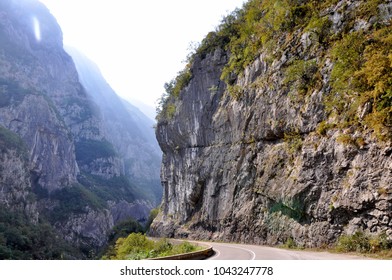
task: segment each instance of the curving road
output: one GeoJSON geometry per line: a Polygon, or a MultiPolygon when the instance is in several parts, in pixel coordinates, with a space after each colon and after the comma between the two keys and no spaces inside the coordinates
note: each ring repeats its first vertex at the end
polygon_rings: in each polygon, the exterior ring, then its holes
{"type": "Polygon", "coordinates": [[[343,254],[334,254],[326,252],[297,251],[263,246],[236,244],[220,243],[208,242],[197,242],[200,244],[208,245],[213,247],[215,254],[208,260],[343,260],[366,259],[365,257],[343,254]]]}

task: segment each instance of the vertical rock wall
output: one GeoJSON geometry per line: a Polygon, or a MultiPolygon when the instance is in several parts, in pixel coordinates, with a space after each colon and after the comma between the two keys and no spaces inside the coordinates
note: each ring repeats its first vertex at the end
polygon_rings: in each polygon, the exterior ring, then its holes
{"type": "MultiPolygon", "coordinates": [[[[266,244],[282,244],[291,237],[297,244],[310,247],[330,245],[342,234],[352,234],[359,230],[374,233],[385,233],[392,239],[392,150],[390,141],[378,141],[370,130],[358,131],[349,126],[341,129],[333,128],[320,134],[320,122],[327,120],[334,122],[325,110],[324,99],[331,90],[331,70],[333,65],[322,46],[309,39],[313,34],[298,30],[275,46],[273,60],[267,50],[260,50],[260,54],[235,80],[234,86],[228,89],[220,79],[222,68],[230,56],[219,48],[205,57],[196,54],[191,70],[192,79],[174,103],[176,109],[173,117],[160,120],[156,133],[164,154],[161,176],[164,188],[164,196],[161,212],[153,224],[151,234],[160,236],[183,237],[266,244]],[[302,96],[287,87],[287,64],[296,59],[315,60],[321,83],[307,94],[302,96]],[[346,136],[357,141],[342,141],[346,136]]],[[[330,20],[330,30],[343,30],[352,14],[363,3],[359,1],[342,1],[322,11],[330,20]]],[[[390,19],[390,1],[378,7],[382,21],[390,19]]],[[[357,27],[366,30],[372,23],[359,20],[357,27]]]]}

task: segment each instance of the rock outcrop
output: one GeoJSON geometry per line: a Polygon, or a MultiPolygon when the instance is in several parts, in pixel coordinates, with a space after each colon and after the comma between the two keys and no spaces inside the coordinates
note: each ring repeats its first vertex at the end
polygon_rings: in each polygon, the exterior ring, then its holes
{"type": "MultiPolygon", "coordinates": [[[[239,72],[232,71],[224,83],[221,79],[222,74],[239,56],[233,59],[236,49],[216,44],[205,52],[202,48],[193,56],[190,82],[181,88],[178,98],[173,94],[167,98],[156,132],[158,141],[164,153],[161,177],[164,188],[164,196],[160,214],[152,225],[151,234],[157,236],[181,237],[265,244],[281,244],[292,238],[300,246],[317,247],[333,244],[340,235],[364,231],[374,234],[385,233],[392,239],[392,151],[389,132],[375,137],[376,129],[369,124],[356,126],[354,121],[363,120],[371,111],[368,105],[356,105],[351,123],[342,124],[342,117],[356,99],[342,99],[344,109],[339,116],[327,102],[337,86],[334,67],[341,62],[334,58],[333,49],[340,45],[339,39],[357,32],[370,38],[377,28],[391,31],[391,1],[331,1],[320,5],[309,24],[302,22],[294,27],[282,27],[275,35],[272,48],[267,42],[258,49],[256,57],[239,72]],[[373,5],[373,15],[368,5],[373,5]]],[[[295,8],[297,12],[306,10],[307,1],[290,1],[300,3],[295,8]]],[[[268,16],[268,10],[259,11],[263,18],[268,16]]],[[[231,41],[240,40],[239,36],[231,37],[231,41]]],[[[293,11],[287,6],[286,16],[293,11]]],[[[256,6],[261,1],[250,1],[256,6]]],[[[205,40],[214,40],[213,34],[205,40]]],[[[242,49],[248,50],[247,45],[241,45],[242,49]]]]}

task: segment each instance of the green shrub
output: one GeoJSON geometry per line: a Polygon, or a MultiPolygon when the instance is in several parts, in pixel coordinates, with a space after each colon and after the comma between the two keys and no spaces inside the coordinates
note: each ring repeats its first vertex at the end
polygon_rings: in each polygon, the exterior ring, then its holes
{"type": "Polygon", "coordinates": [[[164,85],[165,91],[162,95],[158,102],[158,105],[156,110],[157,114],[156,119],[159,121],[169,120],[172,119],[176,111],[175,102],[178,99],[181,92],[184,88],[188,86],[192,78],[192,74],[190,70],[190,65],[188,64],[186,68],[182,71],[178,73],[177,77],[170,82],[164,85]]]}
{"type": "Polygon", "coordinates": [[[360,252],[362,253],[367,252],[370,250],[369,237],[362,232],[356,232],[355,234],[350,236],[348,235],[344,235],[342,236],[338,239],[336,247],[337,251],[342,252],[360,252]]]}
{"type": "Polygon", "coordinates": [[[344,35],[342,39],[336,42],[331,51],[332,58],[334,62],[334,66],[331,73],[331,78],[333,90],[335,92],[339,92],[344,91],[350,93],[355,87],[354,73],[361,68],[362,60],[362,54],[365,48],[364,42],[366,42],[366,38],[362,31],[357,31],[344,35]]]}
{"type": "Polygon", "coordinates": [[[336,241],[335,249],[340,252],[348,252],[371,253],[375,253],[379,252],[383,250],[388,250],[392,248],[392,242],[388,239],[385,233],[378,234],[380,235],[372,236],[368,235],[361,231],[359,231],[352,235],[344,235],[340,236],[337,242],[336,241]]]}
{"type": "Polygon", "coordinates": [[[381,0],[368,0],[361,3],[362,4],[359,8],[358,11],[357,16],[362,18],[366,20],[369,20],[371,16],[378,15],[378,6],[384,2],[381,0]]]}
{"type": "Polygon", "coordinates": [[[311,90],[312,90],[316,87],[317,83],[321,84],[320,79],[321,79],[320,75],[316,75],[318,68],[315,60],[303,61],[305,60],[294,60],[291,64],[285,71],[285,78],[283,82],[286,86],[299,93],[299,95],[305,95],[311,90]]]}
{"type": "Polygon", "coordinates": [[[178,254],[189,253],[195,251],[197,249],[196,246],[186,241],[181,243],[177,246],[174,246],[174,247],[171,254],[176,255],[174,254],[178,254]]]}
{"type": "Polygon", "coordinates": [[[148,258],[149,254],[154,248],[154,241],[150,240],[144,235],[140,233],[131,233],[128,237],[124,238],[119,238],[116,242],[116,247],[115,245],[116,253],[116,259],[139,259],[148,258]]]}
{"type": "Polygon", "coordinates": [[[169,120],[173,118],[175,114],[176,110],[176,106],[173,104],[168,104],[166,108],[166,113],[165,115],[167,120],[169,120]]]}
{"type": "Polygon", "coordinates": [[[132,233],[144,233],[145,231],[142,225],[138,222],[132,219],[130,219],[120,223],[113,227],[110,234],[109,235],[109,243],[112,243],[120,238],[126,237],[127,236],[132,233]]]}
{"type": "Polygon", "coordinates": [[[292,237],[289,237],[286,241],[281,247],[284,248],[290,249],[294,249],[298,248],[298,246],[292,237]]]}
{"type": "Polygon", "coordinates": [[[308,24],[304,30],[306,32],[310,32],[316,36],[312,37],[312,41],[317,43],[320,44],[327,44],[329,39],[331,23],[328,16],[321,17],[317,14],[318,15],[312,15],[314,16],[310,19],[308,24]]]}
{"type": "Polygon", "coordinates": [[[151,210],[146,224],[146,231],[148,231],[153,221],[158,215],[160,210],[158,209],[160,208],[155,208],[151,210]]]}

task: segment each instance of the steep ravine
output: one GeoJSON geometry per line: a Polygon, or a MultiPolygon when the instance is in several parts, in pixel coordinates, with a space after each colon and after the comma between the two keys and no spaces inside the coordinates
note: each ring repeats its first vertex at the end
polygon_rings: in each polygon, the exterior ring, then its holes
{"type": "MultiPolygon", "coordinates": [[[[366,104],[360,105],[351,113],[351,105],[356,99],[342,99],[345,108],[338,116],[329,107],[328,99],[337,87],[335,74],[339,63],[334,50],[348,48],[343,42],[353,34],[364,34],[370,39],[378,28],[391,31],[392,1],[372,1],[373,9],[364,1],[329,1],[316,7],[321,9],[312,12],[312,20],[288,28],[283,26],[273,37],[275,44],[272,49],[268,43],[258,49],[257,56],[238,73],[232,72],[226,82],[222,80],[222,72],[232,62],[234,39],[226,46],[223,39],[205,51],[201,46],[193,57],[189,71],[191,77],[178,95],[172,94],[166,100],[156,131],[157,138],[164,154],[161,174],[164,196],[160,214],[152,225],[151,234],[157,236],[180,237],[264,244],[281,244],[291,239],[300,246],[319,247],[333,244],[340,235],[363,231],[372,234],[386,233],[392,239],[392,150],[389,132],[377,136],[378,130],[362,120],[373,113],[366,104]],[[314,22],[322,18],[324,38],[314,22]],[[351,122],[344,123],[343,116],[345,110],[351,122]]],[[[293,11],[310,9],[310,1],[287,1],[297,3],[293,11]]],[[[268,7],[260,17],[268,21],[268,7]]],[[[215,39],[212,34],[204,42],[215,39]]],[[[249,1],[256,5],[261,1],[249,1]]]]}
{"type": "Polygon", "coordinates": [[[92,258],[107,243],[110,232],[114,225],[131,218],[143,222],[147,220],[150,210],[157,205],[160,195],[157,185],[159,169],[160,154],[156,144],[150,133],[144,133],[143,129],[152,130],[147,118],[134,108],[134,112],[123,105],[121,100],[106,83],[94,67],[90,66],[91,77],[86,77],[77,71],[74,61],[64,50],[60,26],[44,5],[35,0],[1,0],[0,5],[0,214],[0,258],[11,259],[22,258],[92,258]],[[107,98],[113,103],[105,102],[106,107],[112,106],[111,112],[98,101],[107,98]],[[91,87],[82,83],[87,81],[91,87]]]}

